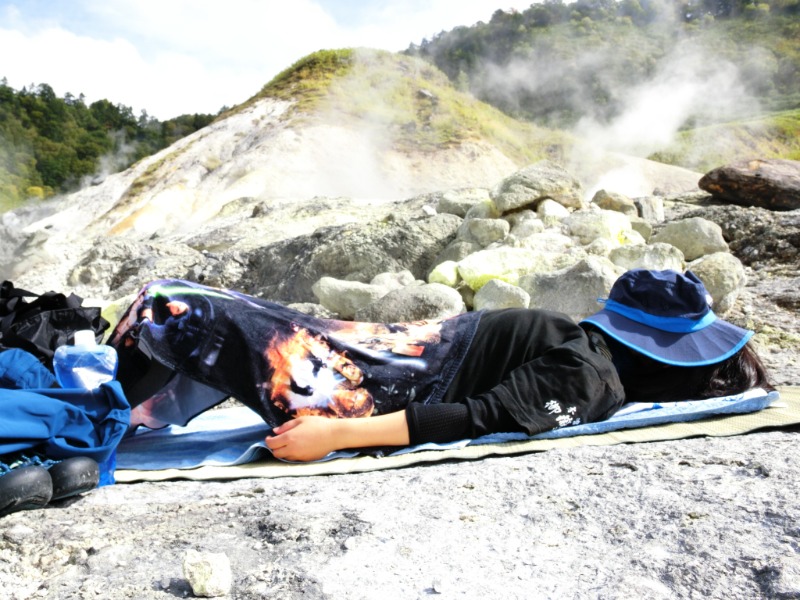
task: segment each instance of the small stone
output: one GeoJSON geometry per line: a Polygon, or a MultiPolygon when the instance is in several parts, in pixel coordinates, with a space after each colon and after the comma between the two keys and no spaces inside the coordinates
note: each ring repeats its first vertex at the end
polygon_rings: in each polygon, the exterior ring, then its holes
{"type": "Polygon", "coordinates": [[[343,543],[344,548],[348,550],[352,550],[356,547],[357,543],[357,539],[351,536],[351,537],[346,538],[344,542],[343,543]]]}
{"type": "Polygon", "coordinates": [[[473,301],[474,310],[492,310],[508,308],[528,308],[530,304],[530,295],[524,290],[514,285],[499,280],[495,279],[488,282],[475,294],[473,301]]]}
{"type": "Polygon", "coordinates": [[[432,590],[437,594],[442,594],[445,588],[440,578],[437,578],[433,580],[432,585],[432,590]]]}
{"type": "Polygon", "coordinates": [[[188,550],[184,558],[183,567],[184,575],[192,589],[194,595],[204,597],[215,597],[227,595],[231,589],[232,577],[229,559],[224,553],[218,553],[198,552],[194,550],[188,550]]]}
{"type": "Polygon", "coordinates": [[[3,537],[9,541],[15,543],[20,543],[24,541],[35,533],[33,529],[23,524],[19,523],[11,527],[3,533],[3,537]]]}

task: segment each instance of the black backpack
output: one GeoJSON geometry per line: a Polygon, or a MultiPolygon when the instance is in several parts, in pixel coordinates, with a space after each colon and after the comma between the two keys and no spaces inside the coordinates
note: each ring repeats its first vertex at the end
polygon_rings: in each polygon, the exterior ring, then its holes
{"type": "Polygon", "coordinates": [[[102,341],[103,334],[109,326],[109,322],[103,318],[99,307],[81,307],[83,299],[73,293],[68,296],[52,291],[40,295],[15,287],[11,281],[4,281],[0,286],[0,350],[11,348],[20,348],[34,355],[52,371],[52,359],[56,348],[72,341],[75,331],[82,330],[93,330],[98,342],[102,341]],[[26,298],[35,298],[30,303],[26,298]]]}

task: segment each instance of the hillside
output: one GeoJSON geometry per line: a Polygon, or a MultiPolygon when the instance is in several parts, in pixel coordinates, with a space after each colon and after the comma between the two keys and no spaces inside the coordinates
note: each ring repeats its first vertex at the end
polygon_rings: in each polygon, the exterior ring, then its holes
{"type": "Polygon", "coordinates": [[[610,147],[633,149],[639,155],[702,171],[732,160],[758,156],[780,158],[797,157],[800,128],[796,111],[800,106],[800,25],[797,2],[698,2],[694,3],[580,2],[535,4],[523,12],[497,10],[489,22],[453,29],[409,47],[407,54],[419,56],[438,66],[457,85],[516,118],[580,134],[599,132],[610,147]],[[725,138],[708,145],[711,135],[725,138]]]}
{"type": "MultiPolygon", "coordinates": [[[[569,163],[577,139],[587,139],[592,146],[702,171],[742,158],[797,158],[800,127],[800,25],[797,0],[674,3],[555,1],[518,11],[497,10],[488,22],[457,28],[408,47],[405,58],[367,50],[321,50],[292,65],[266,85],[260,93],[227,113],[235,115],[260,99],[291,100],[292,107],[282,120],[291,119],[294,127],[332,123],[360,131],[363,163],[378,150],[418,155],[448,149],[484,153],[486,143],[517,165],[547,157],[569,163]]],[[[28,199],[40,199],[72,190],[125,168],[212,122],[214,115],[186,115],[160,124],[144,112],[137,120],[126,106],[103,100],[86,107],[82,97],[57,98],[46,83],[16,92],[2,82],[0,86],[0,210],[7,210],[28,199]]],[[[398,169],[425,169],[425,164],[402,161],[398,169]]],[[[399,184],[400,195],[411,188],[399,184]]]]}
{"type": "Polygon", "coordinates": [[[471,142],[490,143],[516,163],[531,162],[546,157],[549,152],[563,152],[570,142],[569,135],[531,124],[520,122],[456,89],[441,71],[426,62],[389,52],[364,49],[321,50],[305,57],[277,76],[242,107],[262,98],[290,100],[294,103],[290,113],[296,123],[313,124],[336,123],[349,128],[372,131],[385,148],[405,153],[436,152],[471,142]]]}
{"type": "Polygon", "coordinates": [[[0,82],[0,211],[11,209],[29,199],[44,199],[55,194],[73,191],[90,182],[100,180],[108,174],[125,169],[138,160],[166,147],[178,139],[203,127],[213,120],[213,115],[182,115],[162,123],[143,112],[137,119],[129,107],[102,99],[86,105],[83,95],[76,97],[69,93],[59,99],[48,84],[35,85],[16,91],[3,78],[0,82]]]}
{"type": "Polygon", "coordinates": [[[800,160],[800,110],[777,112],[771,115],[720,124],[715,124],[682,131],[677,136],[674,142],[650,155],[650,159],[674,165],[679,165],[701,172],[706,172],[721,165],[736,162],[749,157],[774,158],[783,158],[793,160],[800,160]]]}
{"type": "MultiPolygon", "coordinates": [[[[521,166],[547,157],[563,163],[581,162],[576,170],[590,188],[602,172],[633,160],[603,153],[564,133],[518,121],[454,88],[440,71],[420,59],[374,50],[319,51],[305,58],[267,84],[260,93],[219,117],[215,122],[105,182],[74,195],[83,207],[94,206],[94,226],[117,234],[130,230],[143,235],[189,228],[214,218],[228,203],[344,196],[373,200],[399,199],[454,186],[490,187],[521,166]]],[[[660,176],[651,170],[648,191],[672,183],[679,188],[693,189],[697,174],[668,169],[660,176]]]]}
{"type": "MultiPolygon", "coordinates": [[[[254,97],[218,117],[213,123],[94,185],[59,199],[34,203],[4,215],[5,235],[0,244],[5,279],[26,278],[31,289],[79,287],[94,279],[90,272],[70,277],[76,259],[92,251],[91,266],[119,260],[119,253],[169,256],[179,247],[193,252],[245,251],[330,225],[390,219],[396,201],[453,188],[491,188],[523,166],[548,156],[570,167],[589,194],[599,186],[614,183],[613,189],[633,195],[649,194],[657,188],[669,194],[697,190],[698,173],[624,155],[608,153],[551,130],[515,120],[451,86],[442,73],[422,60],[374,50],[316,52],[279,76],[254,97]],[[339,202],[341,196],[354,202],[339,202]]],[[[82,292],[89,296],[99,293],[89,286],[82,292]]],[[[184,267],[166,265],[165,273],[184,267]]]]}

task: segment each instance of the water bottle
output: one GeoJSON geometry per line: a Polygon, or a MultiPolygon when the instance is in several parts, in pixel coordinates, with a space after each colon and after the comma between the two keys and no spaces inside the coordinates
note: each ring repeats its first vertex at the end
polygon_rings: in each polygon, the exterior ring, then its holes
{"type": "MultiPolygon", "coordinates": [[[[97,344],[94,331],[88,330],[75,331],[74,338],[74,346],[64,345],[57,348],[54,354],[53,363],[56,379],[62,388],[79,388],[91,390],[115,378],[118,364],[118,357],[115,349],[109,346],[97,344]]],[[[115,483],[114,472],[116,465],[116,450],[114,450],[107,459],[99,464],[100,478],[98,487],[115,483]]]]}
{"type": "Polygon", "coordinates": [[[74,338],[74,346],[64,345],[57,348],[54,354],[53,363],[56,379],[62,388],[71,388],[94,389],[107,382],[113,380],[116,375],[118,360],[116,350],[110,346],[97,344],[95,340],[95,333],[90,330],[75,331],[74,338]]]}

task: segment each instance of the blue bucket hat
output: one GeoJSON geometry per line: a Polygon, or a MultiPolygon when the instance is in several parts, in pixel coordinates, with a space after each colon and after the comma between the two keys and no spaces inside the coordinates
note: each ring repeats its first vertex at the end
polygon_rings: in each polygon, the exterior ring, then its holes
{"type": "Polygon", "coordinates": [[[711,297],[700,279],[691,270],[683,274],[670,270],[633,269],[620,276],[612,287],[603,309],[580,322],[595,326],[621,343],[646,356],[663,363],[679,366],[699,366],[717,363],[737,353],[752,336],[754,332],[740,328],[717,317],[711,309],[711,297]]]}

